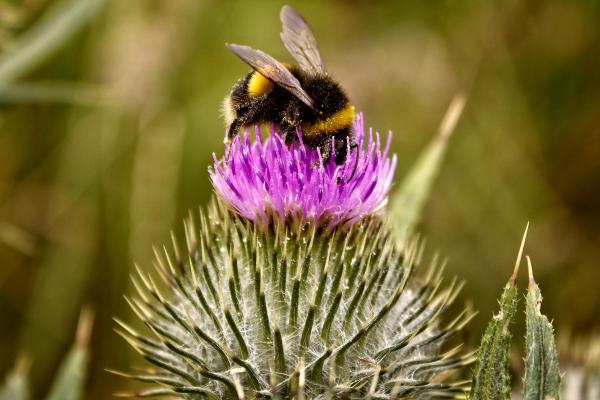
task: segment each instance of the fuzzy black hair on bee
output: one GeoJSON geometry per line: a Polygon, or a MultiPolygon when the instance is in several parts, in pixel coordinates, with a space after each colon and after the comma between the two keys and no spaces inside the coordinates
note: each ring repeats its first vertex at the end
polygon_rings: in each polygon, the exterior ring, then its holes
{"type": "Polygon", "coordinates": [[[304,18],[289,5],[282,8],[280,15],[283,27],[281,38],[285,46],[299,65],[283,64],[264,52],[245,46],[233,44],[225,44],[229,49],[254,69],[238,81],[224,101],[223,110],[228,128],[227,141],[231,140],[245,126],[266,123],[276,123],[283,134],[288,145],[296,139],[298,129],[302,130],[302,140],[308,146],[319,149],[325,161],[333,157],[338,166],[346,161],[348,150],[356,146],[353,140],[352,123],[355,117],[355,111],[343,89],[326,73],[313,33],[304,18]]]}

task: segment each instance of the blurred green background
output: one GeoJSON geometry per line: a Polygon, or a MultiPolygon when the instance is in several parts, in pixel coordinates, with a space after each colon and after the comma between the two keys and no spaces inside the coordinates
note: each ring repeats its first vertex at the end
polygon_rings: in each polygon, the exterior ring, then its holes
{"type": "MultiPolygon", "coordinates": [[[[180,233],[180,222],[187,212],[205,204],[213,192],[206,175],[212,151],[221,152],[224,128],[218,107],[231,86],[248,68],[224,48],[224,41],[253,45],[286,62],[290,59],[279,39],[281,2],[186,0],[0,0],[0,376],[4,376],[20,354],[32,360],[31,375],[37,394],[45,391],[63,354],[71,346],[79,310],[87,303],[97,311],[91,346],[91,369],[86,391],[87,399],[103,399],[130,384],[104,371],[104,367],[126,369],[132,362],[144,365],[113,331],[113,315],[132,320],[122,295],[130,290],[128,277],[134,261],[146,268],[151,267],[152,245],[168,241],[171,228],[180,233]],[[74,34],[56,38],[49,22],[71,26],[82,25],[74,34]],[[32,37],[43,42],[30,56],[11,64],[32,37]],[[79,14],[73,16],[60,7],[80,3],[79,14]]],[[[600,264],[600,4],[596,0],[473,1],[292,2],[312,24],[329,70],[344,86],[369,125],[382,132],[394,130],[393,148],[399,157],[397,183],[433,135],[453,95],[463,89],[471,97],[451,142],[419,230],[427,237],[428,249],[449,258],[447,274],[467,281],[461,301],[468,301],[480,312],[470,327],[476,343],[511,272],[525,222],[532,221],[526,252],[531,255],[545,299],[544,308],[560,334],[587,335],[600,327],[600,264]]]]}

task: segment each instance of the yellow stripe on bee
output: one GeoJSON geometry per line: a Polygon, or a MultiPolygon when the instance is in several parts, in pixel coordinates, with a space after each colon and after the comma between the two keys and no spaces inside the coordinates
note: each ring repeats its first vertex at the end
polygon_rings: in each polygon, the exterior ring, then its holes
{"type": "Polygon", "coordinates": [[[248,82],[247,89],[250,97],[256,97],[265,94],[269,93],[273,88],[273,83],[261,74],[257,72],[253,72],[253,73],[248,82]]]}
{"type": "Polygon", "coordinates": [[[355,115],[355,110],[354,106],[349,104],[345,107],[324,120],[319,121],[311,125],[303,126],[302,129],[303,134],[307,137],[313,137],[323,133],[333,133],[341,129],[348,127],[354,121],[355,115]]]}

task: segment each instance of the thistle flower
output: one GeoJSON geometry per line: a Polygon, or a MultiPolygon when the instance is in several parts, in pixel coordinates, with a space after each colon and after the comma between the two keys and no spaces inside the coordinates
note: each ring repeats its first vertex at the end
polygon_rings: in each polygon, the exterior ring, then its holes
{"type": "Polygon", "coordinates": [[[303,145],[301,133],[297,142],[288,147],[279,132],[273,130],[264,143],[257,129],[255,142],[251,143],[248,131],[241,137],[236,137],[230,145],[229,156],[219,160],[214,155],[214,165],[209,174],[216,191],[226,202],[246,218],[261,224],[267,223],[273,218],[301,224],[307,222],[321,226],[352,225],[369,214],[381,211],[385,205],[396,165],[396,157],[388,158],[391,133],[383,150],[381,146],[380,136],[371,132],[365,137],[363,116],[359,114],[353,125],[355,135],[356,147],[349,152],[345,163],[337,167],[332,157],[325,164],[319,151],[303,145]]]}
{"type": "Polygon", "coordinates": [[[186,253],[180,251],[175,239],[172,250],[156,251],[156,270],[161,282],[140,270],[133,280],[137,294],[127,301],[149,330],[140,333],[121,321],[119,333],[147,360],[157,368],[146,373],[122,375],[155,384],[152,388],[122,395],[144,397],[170,395],[186,399],[255,398],[291,399],[360,398],[394,399],[399,398],[451,398],[465,396],[465,382],[451,380],[452,372],[472,362],[473,354],[462,354],[459,346],[448,349],[448,341],[472,318],[465,311],[450,320],[443,315],[462,287],[454,281],[443,289],[441,271],[435,259],[424,279],[417,278],[414,272],[422,257],[422,245],[400,246],[383,219],[373,213],[383,206],[396,161],[387,159],[387,148],[381,152],[377,139],[370,136],[366,152],[363,148],[362,119],[357,122],[359,164],[355,175],[348,166],[313,165],[320,155],[299,144],[286,149],[277,133],[268,139],[250,144],[247,137],[234,142],[226,167],[216,161],[211,175],[218,195],[200,216],[198,227],[191,215],[185,222],[186,253]],[[365,180],[369,172],[384,180],[373,184],[365,180]],[[251,175],[270,174],[261,178],[251,175]]]}

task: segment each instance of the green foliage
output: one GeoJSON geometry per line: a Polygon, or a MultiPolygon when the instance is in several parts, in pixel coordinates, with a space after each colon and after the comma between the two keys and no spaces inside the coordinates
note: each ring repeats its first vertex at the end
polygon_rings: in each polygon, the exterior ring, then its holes
{"type": "Polygon", "coordinates": [[[17,363],[13,370],[8,374],[4,383],[0,388],[0,400],[29,400],[31,397],[30,389],[27,375],[28,369],[28,361],[24,359],[20,359],[17,363]]]}
{"type": "MultiPolygon", "coordinates": [[[[513,274],[503,292],[500,302],[500,312],[490,321],[482,339],[472,378],[470,399],[477,400],[507,400],[511,398],[511,379],[509,369],[510,344],[512,337],[509,327],[515,316],[517,309],[519,292],[516,285],[517,276],[527,233],[526,227],[513,274]]],[[[540,289],[534,281],[530,259],[527,257],[529,276],[529,285],[526,300],[526,323],[527,327],[526,344],[525,373],[523,392],[523,400],[558,400],[560,391],[560,375],[553,329],[546,316],[541,313],[540,308],[542,299],[540,289]]]]}
{"type": "Polygon", "coordinates": [[[518,304],[518,290],[512,278],[506,285],[503,291],[500,302],[500,310],[489,323],[484,333],[473,373],[470,398],[475,400],[510,399],[511,387],[511,380],[509,370],[509,358],[512,335],[508,327],[514,320],[518,304]]]}
{"type": "MultiPolygon", "coordinates": [[[[46,43],[37,56],[20,57],[18,72],[14,67],[1,73],[12,86],[0,89],[1,161],[0,259],[0,363],[4,372],[14,362],[15,352],[25,351],[35,362],[30,378],[33,385],[49,381],[59,361],[58,355],[67,345],[82,297],[92,302],[107,315],[124,315],[119,297],[132,259],[145,262],[152,242],[156,244],[185,210],[205,203],[211,192],[205,172],[212,152],[221,143],[223,129],[216,112],[221,99],[245,68],[224,49],[223,41],[242,41],[287,58],[279,39],[278,2],[162,1],[103,1],[109,7],[92,9],[99,1],[0,1],[0,8],[29,8],[30,16],[6,40],[6,19],[0,18],[0,38],[3,63],[34,36],[46,43]],[[89,30],[71,18],[73,9],[90,21],[84,4],[99,17],[89,30]],[[185,122],[184,132],[174,133],[164,121],[174,114],[185,122]],[[50,15],[62,37],[37,28],[48,22],[50,15]],[[181,138],[181,152],[172,150],[173,137],[181,138]],[[102,90],[103,100],[99,99],[87,89],[102,90]],[[110,106],[99,108],[80,107],[99,103],[110,106]],[[79,144],[89,138],[99,138],[90,145],[79,144]],[[148,141],[161,151],[148,151],[148,141]],[[79,181],[82,170],[91,173],[79,181]]],[[[597,190],[589,184],[598,176],[598,80],[589,60],[596,60],[599,31],[596,2],[577,0],[540,2],[531,7],[519,2],[384,2],[375,7],[359,2],[309,2],[297,4],[313,21],[327,66],[373,123],[396,131],[392,150],[398,152],[402,171],[421,145],[425,132],[433,132],[436,118],[455,89],[473,80],[468,121],[461,125],[429,209],[428,239],[452,256],[451,273],[468,280],[467,295],[484,314],[490,315],[499,281],[498,268],[479,269],[507,256],[508,236],[532,209],[545,230],[564,233],[545,237],[532,252],[545,252],[549,274],[544,280],[544,293],[553,297],[544,312],[576,327],[597,327],[598,291],[593,288],[599,277],[597,244],[591,239],[598,226],[597,190]],[[570,237],[568,257],[564,252],[564,237],[570,237]],[[344,25],[329,22],[343,15],[344,25]]],[[[101,371],[107,365],[122,364],[124,355],[107,324],[100,324],[96,344],[100,350],[93,359],[94,385],[85,394],[90,399],[107,399],[116,382],[101,371]]],[[[598,389],[589,391],[588,399],[599,399],[598,389]]],[[[474,336],[482,332],[475,323],[474,336]]],[[[577,382],[578,369],[570,382],[577,382]]]]}
{"type": "Polygon", "coordinates": [[[574,337],[564,334],[559,338],[558,345],[561,358],[561,369],[564,371],[561,388],[561,398],[568,400],[595,400],[600,398],[600,336],[596,335],[589,337],[574,337]]]}
{"type": "MultiPolygon", "coordinates": [[[[58,373],[53,382],[46,400],[78,400],[83,398],[83,385],[87,376],[88,366],[88,349],[89,339],[93,322],[93,315],[90,310],[84,309],[80,315],[75,342],[60,365],[58,373]]],[[[0,388],[0,400],[27,400],[31,398],[30,390],[28,382],[28,362],[22,358],[17,364],[13,371],[9,374],[3,387],[0,388]]]]}
{"type": "Polygon", "coordinates": [[[511,379],[509,369],[510,346],[512,337],[509,327],[514,320],[517,311],[519,294],[516,283],[528,229],[528,225],[523,236],[514,269],[513,274],[504,288],[500,301],[500,309],[488,324],[482,339],[472,377],[470,399],[477,400],[510,400],[511,388],[511,379]]]}
{"type": "Polygon", "coordinates": [[[438,134],[422,153],[410,170],[397,190],[392,196],[392,201],[390,209],[392,225],[399,243],[404,243],[412,234],[421,217],[422,212],[431,190],[444,156],[448,141],[461,115],[466,102],[465,94],[457,94],[453,100],[440,126],[438,134]]]}
{"type": "Polygon", "coordinates": [[[541,306],[542,298],[540,290],[533,278],[531,263],[528,256],[529,285],[526,300],[526,321],[527,329],[526,342],[525,375],[523,393],[523,400],[557,400],[560,396],[560,385],[561,381],[556,347],[553,328],[545,315],[541,314],[541,306]]]}
{"type": "Polygon", "coordinates": [[[161,385],[134,393],[121,393],[125,396],[180,395],[190,399],[203,396],[211,398],[292,398],[328,396],[366,397],[385,399],[403,397],[434,398],[464,394],[464,383],[448,380],[448,373],[471,363],[473,354],[460,354],[459,347],[442,351],[443,344],[462,329],[471,316],[464,312],[449,322],[442,322],[444,312],[462,287],[454,282],[447,289],[441,289],[441,271],[434,261],[428,275],[421,281],[412,273],[420,257],[421,250],[417,243],[401,250],[384,224],[376,219],[368,219],[347,231],[323,231],[305,226],[292,227],[276,222],[263,229],[236,215],[215,199],[207,214],[201,214],[199,230],[190,217],[185,225],[187,252],[182,254],[176,245],[172,252],[157,253],[155,263],[160,280],[157,284],[151,276],[140,272],[133,281],[139,295],[127,301],[150,331],[142,334],[119,320],[121,335],[146,359],[159,368],[148,374],[123,374],[128,377],[161,385]]]}
{"type": "Polygon", "coordinates": [[[15,46],[15,50],[4,55],[0,59],[0,87],[10,84],[40,65],[49,56],[75,35],[98,11],[105,0],[64,0],[58,2],[37,25],[31,28],[26,35],[23,35],[15,46]]]}
{"type": "Polygon", "coordinates": [[[60,367],[49,394],[46,399],[49,400],[77,400],[83,398],[83,386],[87,375],[88,363],[88,344],[91,331],[93,317],[90,310],[84,310],[81,315],[75,343],[66,356],[60,367]]]}

